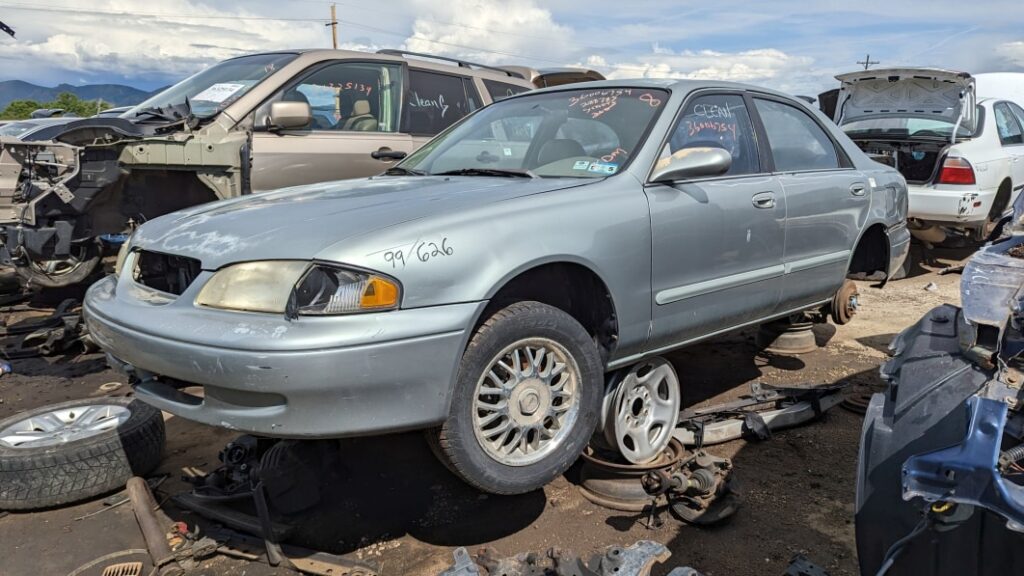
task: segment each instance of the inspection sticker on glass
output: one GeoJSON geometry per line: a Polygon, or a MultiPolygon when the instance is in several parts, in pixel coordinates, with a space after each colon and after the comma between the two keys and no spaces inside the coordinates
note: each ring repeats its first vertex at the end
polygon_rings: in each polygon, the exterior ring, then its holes
{"type": "Polygon", "coordinates": [[[588,170],[591,164],[591,162],[587,160],[579,160],[574,163],[573,168],[575,170],[588,170]]]}
{"type": "Polygon", "coordinates": [[[191,99],[194,101],[205,101],[209,102],[220,103],[224,101],[235,93],[244,88],[246,84],[232,83],[217,83],[205,89],[191,99]]]}
{"type": "Polygon", "coordinates": [[[603,173],[604,174],[611,175],[616,173],[618,169],[618,165],[613,163],[592,162],[588,168],[589,172],[603,173]]]}

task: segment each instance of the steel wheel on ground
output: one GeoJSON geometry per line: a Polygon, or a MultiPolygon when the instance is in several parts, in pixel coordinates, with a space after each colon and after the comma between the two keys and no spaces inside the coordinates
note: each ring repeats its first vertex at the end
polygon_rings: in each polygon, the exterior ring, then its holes
{"type": "Polygon", "coordinates": [[[604,417],[604,438],[610,447],[616,449],[629,463],[644,464],[656,459],[669,443],[678,420],[681,398],[679,379],[671,363],[658,356],[635,364],[613,380],[610,394],[607,398],[604,417]]]}
{"type": "Polygon", "coordinates": [[[498,494],[516,494],[538,489],[564,472],[582,452],[596,425],[600,408],[603,370],[598,349],[592,338],[576,320],[561,310],[538,302],[518,302],[498,311],[476,331],[461,361],[448,420],[438,429],[428,432],[436,453],[449,468],[468,483],[482,490],[498,494]]]}

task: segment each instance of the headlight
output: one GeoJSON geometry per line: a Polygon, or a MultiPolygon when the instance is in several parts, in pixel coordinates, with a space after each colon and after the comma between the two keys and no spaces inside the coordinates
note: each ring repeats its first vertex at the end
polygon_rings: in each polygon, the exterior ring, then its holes
{"type": "Polygon", "coordinates": [[[217,308],[258,312],[285,313],[292,290],[310,263],[302,261],[264,261],[240,263],[221,269],[205,284],[196,299],[196,304],[217,308]]]}
{"type": "Polygon", "coordinates": [[[126,241],[122,243],[117,255],[114,271],[115,276],[120,276],[127,258],[130,253],[131,236],[126,241]]]}
{"type": "Polygon", "coordinates": [[[400,291],[397,282],[376,274],[301,261],[267,261],[236,264],[220,270],[203,287],[196,299],[196,304],[217,308],[256,312],[285,313],[290,316],[305,315],[327,315],[357,312],[390,310],[398,307],[400,291]]]}
{"type": "Polygon", "coordinates": [[[398,307],[400,292],[397,282],[379,275],[371,273],[322,265],[313,265],[295,288],[289,310],[292,314],[303,315],[324,315],[341,314],[357,312],[390,310],[398,307]]]}

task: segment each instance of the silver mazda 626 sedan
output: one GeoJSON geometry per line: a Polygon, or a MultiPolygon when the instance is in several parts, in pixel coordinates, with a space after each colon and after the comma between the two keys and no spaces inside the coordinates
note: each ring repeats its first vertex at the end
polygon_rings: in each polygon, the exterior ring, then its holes
{"type": "Polygon", "coordinates": [[[796,98],[743,84],[644,80],[589,83],[516,95],[479,110],[379,176],[292,188],[203,205],[146,222],[124,246],[115,273],[90,287],[85,304],[89,328],[115,364],[129,371],[140,400],[186,419],[265,436],[291,438],[345,437],[425,428],[447,466],[477,488],[496,493],[518,493],[538,488],[568,468],[603,421],[614,423],[611,440],[632,462],[652,459],[668,440],[678,412],[678,378],[658,354],[726,331],[811,310],[848,305],[848,275],[887,277],[900,267],[908,251],[906,184],[897,171],[870,160],[826,118],[796,98]],[[606,375],[631,371],[629,389],[606,392],[606,375]]]}

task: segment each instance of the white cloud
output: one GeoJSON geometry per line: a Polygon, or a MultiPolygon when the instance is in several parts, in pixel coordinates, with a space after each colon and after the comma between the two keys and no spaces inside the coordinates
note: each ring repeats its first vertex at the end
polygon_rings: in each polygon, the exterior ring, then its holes
{"type": "Polygon", "coordinates": [[[0,42],[0,56],[4,61],[4,76],[17,78],[19,73],[37,77],[40,69],[52,69],[56,75],[71,76],[63,80],[116,75],[127,78],[154,79],[180,78],[214,62],[243,53],[295,47],[295,38],[324,37],[323,24],[312,22],[287,22],[255,20],[233,21],[232,16],[258,16],[243,9],[222,10],[189,0],[168,0],[147,5],[119,0],[99,0],[87,4],[81,3],[65,12],[17,12],[13,18],[5,13],[5,20],[17,27],[18,41],[0,42]],[[191,18],[171,15],[202,14],[216,18],[191,18]],[[115,15],[120,12],[162,15],[158,16],[115,15]],[[100,13],[74,12],[78,9],[100,13]]]}
{"type": "Polygon", "coordinates": [[[534,0],[514,0],[498,3],[475,0],[453,0],[445,4],[422,2],[416,5],[422,15],[413,22],[412,35],[405,41],[405,47],[410,50],[458,57],[480,61],[487,64],[508,63],[522,56],[530,57],[530,65],[545,61],[555,65],[569,57],[573,36],[573,29],[555,22],[550,11],[538,6],[534,0]],[[480,47],[471,49],[464,47],[480,47]]]}
{"type": "Polygon", "coordinates": [[[996,47],[996,54],[1007,61],[1014,66],[1020,67],[1024,68],[1024,41],[1013,41],[1004,43],[996,47]]]}

